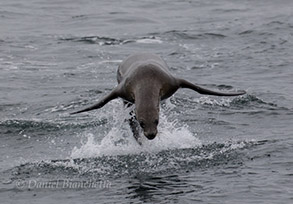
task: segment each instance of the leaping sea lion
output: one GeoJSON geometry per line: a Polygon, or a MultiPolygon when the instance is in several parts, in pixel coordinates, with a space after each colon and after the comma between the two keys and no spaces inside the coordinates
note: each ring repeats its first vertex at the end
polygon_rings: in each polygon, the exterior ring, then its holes
{"type": "Polygon", "coordinates": [[[75,114],[101,108],[110,101],[119,97],[123,99],[125,105],[129,106],[135,103],[135,116],[130,119],[129,123],[132,130],[133,134],[137,141],[139,137],[139,126],[141,127],[146,137],[150,140],[154,139],[157,134],[157,126],[159,122],[159,105],[160,101],[169,97],[175,93],[180,88],[189,88],[201,94],[221,96],[236,96],[245,94],[247,92],[243,91],[225,93],[209,90],[189,82],[183,79],[177,78],[173,76],[164,60],[155,54],[135,54],[130,56],[122,62],[118,68],[117,77],[118,85],[110,93],[100,100],[97,104],[70,114],[75,114]]]}

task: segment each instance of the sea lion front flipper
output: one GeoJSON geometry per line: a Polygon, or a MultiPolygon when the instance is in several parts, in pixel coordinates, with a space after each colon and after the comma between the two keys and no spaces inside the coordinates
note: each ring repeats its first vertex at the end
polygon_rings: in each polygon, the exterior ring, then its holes
{"type": "Polygon", "coordinates": [[[83,109],[82,110],[71,113],[69,114],[75,114],[83,112],[92,111],[90,110],[98,109],[102,107],[110,101],[118,97],[119,95],[118,96],[118,91],[115,89],[113,90],[107,95],[105,97],[98,101],[99,102],[87,108],[83,109]]]}
{"type": "Polygon", "coordinates": [[[193,90],[201,94],[209,95],[222,96],[237,96],[241,95],[246,94],[246,92],[242,90],[237,92],[233,92],[227,93],[219,92],[206,89],[192,83],[188,82],[188,81],[183,79],[179,79],[179,84],[180,88],[188,88],[193,90]]]}

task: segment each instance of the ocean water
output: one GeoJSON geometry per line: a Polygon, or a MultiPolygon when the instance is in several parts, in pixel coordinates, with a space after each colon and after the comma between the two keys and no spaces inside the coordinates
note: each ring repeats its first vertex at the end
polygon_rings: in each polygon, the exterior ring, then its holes
{"type": "Polygon", "coordinates": [[[209,0],[116,1],[36,0],[21,1],[17,0],[0,0],[0,203],[121,203],[265,203],[288,204],[293,203],[293,56],[293,1],[209,0]],[[222,97],[204,96],[190,90],[181,90],[161,104],[159,135],[152,141],[143,139],[141,147],[136,143],[126,121],[129,116],[129,109],[124,109],[121,100],[114,100],[101,109],[73,116],[68,113],[95,103],[116,85],[116,71],[119,63],[129,55],[138,52],[149,52],[158,54],[165,60],[174,74],[211,89],[225,91],[244,89],[248,94],[237,97],[222,97]]]}

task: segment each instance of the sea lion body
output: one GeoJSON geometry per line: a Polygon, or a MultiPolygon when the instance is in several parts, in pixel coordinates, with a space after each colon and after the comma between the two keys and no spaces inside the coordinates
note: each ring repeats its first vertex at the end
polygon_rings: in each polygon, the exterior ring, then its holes
{"type": "Polygon", "coordinates": [[[173,76],[164,60],[160,57],[156,55],[147,53],[140,54],[135,54],[130,56],[119,65],[117,72],[117,77],[118,85],[107,95],[96,104],[85,109],[72,113],[75,114],[100,108],[110,101],[118,97],[122,98],[124,100],[124,104],[128,106],[135,104],[135,116],[131,118],[129,122],[135,138],[139,141],[139,126],[141,127],[145,136],[149,139],[154,139],[157,134],[157,126],[159,122],[159,105],[160,101],[171,96],[180,88],[189,88],[201,94],[224,96],[236,96],[245,94],[245,91],[226,93],[219,92],[206,89],[182,79],[173,76]]]}
{"type": "Polygon", "coordinates": [[[138,139],[139,135],[138,124],[143,128],[144,134],[148,139],[153,139],[157,133],[157,127],[159,119],[159,104],[160,100],[165,99],[172,95],[179,87],[177,79],[173,77],[167,65],[159,56],[151,54],[135,54],[137,55],[132,55],[122,62],[117,71],[117,80],[119,84],[120,96],[122,98],[127,102],[135,104],[135,119],[131,119],[130,124],[136,139],[138,139]]]}
{"type": "Polygon", "coordinates": [[[179,87],[178,81],[171,73],[167,65],[163,59],[156,55],[152,54],[135,54],[137,55],[132,55],[122,62],[118,68],[117,74],[117,78],[118,84],[123,84],[121,91],[124,92],[123,96],[129,100],[127,101],[134,103],[135,101],[134,97],[134,93],[137,88],[143,89],[143,87],[150,90],[155,93],[155,92],[159,91],[159,96],[161,100],[165,99],[171,96],[179,87]],[[129,93],[132,93],[129,99],[129,93]]]}

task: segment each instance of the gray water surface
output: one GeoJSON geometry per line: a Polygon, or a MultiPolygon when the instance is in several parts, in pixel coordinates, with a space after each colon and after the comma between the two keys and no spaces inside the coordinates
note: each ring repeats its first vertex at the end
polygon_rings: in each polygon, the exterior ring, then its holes
{"type": "Polygon", "coordinates": [[[289,0],[269,1],[234,0],[156,1],[87,1],[1,0],[0,5],[0,196],[0,203],[194,203],[293,203],[293,97],[292,93],[293,81],[293,8],[293,2],[289,0]],[[158,54],[165,60],[175,75],[214,90],[228,91],[244,89],[248,94],[238,97],[220,97],[204,96],[190,90],[180,90],[168,100],[162,103],[158,137],[153,141],[143,141],[142,148],[134,141],[126,121],[129,110],[124,109],[120,100],[113,101],[100,110],[72,116],[68,114],[94,103],[116,86],[116,71],[119,63],[129,55],[138,52],[149,52],[158,54]]]}

